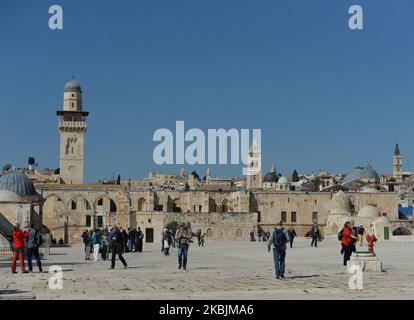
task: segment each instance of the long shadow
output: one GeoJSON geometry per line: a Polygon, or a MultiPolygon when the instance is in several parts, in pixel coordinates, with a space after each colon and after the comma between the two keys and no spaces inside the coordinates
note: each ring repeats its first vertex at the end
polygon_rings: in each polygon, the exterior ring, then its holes
{"type": "Polygon", "coordinates": [[[320,275],[309,275],[305,276],[305,275],[303,276],[289,276],[289,279],[298,279],[309,278],[320,277],[320,275]]]}
{"type": "Polygon", "coordinates": [[[29,291],[13,290],[0,290],[0,295],[9,295],[16,294],[25,293],[29,291]]]}

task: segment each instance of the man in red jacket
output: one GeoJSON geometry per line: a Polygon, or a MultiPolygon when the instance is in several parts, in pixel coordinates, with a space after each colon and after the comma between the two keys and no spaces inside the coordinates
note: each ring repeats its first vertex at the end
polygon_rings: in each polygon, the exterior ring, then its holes
{"type": "Polygon", "coordinates": [[[25,268],[24,259],[24,243],[28,236],[28,232],[26,231],[22,231],[19,224],[15,224],[17,225],[13,228],[13,248],[12,269],[12,273],[17,273],[16,271],[16,267],[17,257],[19,257],[22,273],[28,273],[25,268]]]}
{"type": "Polygon", "coordinates": [[[351,226],[349,221],[344,224],[344,226],[342,232],[342,236],[341,243],[343,250],[340,252],[343,252],[344,258],[344,266],[348,265],[347,264],[347,261],[351,259],[350,258],[352,254],[352,243],[351,239],[356,239],[351,229],[351,226]]]}

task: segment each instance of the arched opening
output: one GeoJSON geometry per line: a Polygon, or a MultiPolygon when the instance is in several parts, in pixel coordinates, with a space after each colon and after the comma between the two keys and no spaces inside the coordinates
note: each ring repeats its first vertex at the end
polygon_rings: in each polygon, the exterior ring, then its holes
{"type": "Polygon", "coordinates": [[[206,236],[208,237],[212,237],[213,235],[212,229],[210,228],[209,227],[206,231],[206,236]]]}
{"type": "Polygon", "coordinates": [[[117,206],[114,200],[110,198],[106,195],[104,195],[95,200],[96,210],[95,214],[92,218],[93,226],[95,228],[100,228],[112,226],[116,223],[117,206]]]}
{"type": "Polygon", "coordinates": [[[180,200],[181,199],[177,198],[173,201],[173,212],[182,212],[182,210],[180,206],[180,200]]]}
{"type": "Polygon", "coordinates": [[[211,198],[209,198],[209,212],[217,212],[217,205],[215,200],[211,198]]]}
{"type": "Polygon", "coordinates": [[[221,204],[221,212],[228,212],[229,210],[229,201],[226,199],[224,199],[221,204]]]}
{"type": "Polygon", "coordinates": [[[236,238],[242,238],[242,230],[238,229],[237,229],[235,234],[236,236],[236,238]]]}
{"type": "Polygon", "coordinates": [[[393,235],[396,236],[403,236],[412,235],[412,233],[408,228],[401,226],[399,227],[393,231],[393,235]]]}
{"type": "Polygon", "coordinates": [[[68,202],[68,208],[64,201],[57,194],[52,194],[47,196],[42,208],[43,218],[42,224],[47,227],[46,228],[50,230],[51,236],[55,239],[63,239],[68,240],[70,235],[71,230],[69,222],[69,210],[71,207],[71,201],[68,202]]]}
{"type": "Polygon", "coordinates": [[[145,199],[144,198],[140,198],[138,201],[138,211],[144,211],[148,210],[147,208],[147,204],[145,199]]]}

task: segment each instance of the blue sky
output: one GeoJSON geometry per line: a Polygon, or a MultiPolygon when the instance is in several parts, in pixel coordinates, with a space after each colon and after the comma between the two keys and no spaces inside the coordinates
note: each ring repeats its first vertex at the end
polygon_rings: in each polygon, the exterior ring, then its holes
{"type": "MultiPolygon", "coordinates": [[[[74,74],[84,89],[84,109],[90,112],[86,143],[85,177],[88,182],[119,173],[124,178],[145,177],[149,171],[177,171],[176,167],[155,165],[151,155],[156,144],[152,140],[153,132],[160,127],[174,129],[176,120],[184,120],[187,128],[258,128],[262,129],[263,166],[266,172],[274,161],[281,173],[289,175],[295,168],[302,172],[320,171],[345,172],[370,160],[379,172],[390,172],[394,144],[399,141],[406,169],[414,168],[412,133],[414,94],[414,22],[412,15],[414,4],[412,0],[385,1],[375,0],[300,0],[281,1],[271,0],[223,0],[40,1],[0,0],[0,162],[23,166],[28,156],[35,156],[41,167],[59,167],[59,138],[56,128],[56,110],[61,109],[64,85],[74,74]],[[53,4],[62,5],[64,14],[64,30],[54,32],[48,28],[48,7],[53,4]],[[354,3],[364,8],[364,30],[352,31],[348,28],[348,8],[354,3]]],[[[211,168],[215,176],[241,175],[241,166],[226,165],[211,168]]],[[[203,172],[206,166],[186,168],[203,172]]]]}

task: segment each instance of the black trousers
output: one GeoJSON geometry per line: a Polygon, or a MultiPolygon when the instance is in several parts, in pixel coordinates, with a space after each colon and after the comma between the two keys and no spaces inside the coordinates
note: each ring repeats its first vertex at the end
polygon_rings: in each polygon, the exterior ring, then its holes
{"type": "Polygon", "coordinates": [[[36,260],[37,264],[37,265],[39,268],[40,271],[42,269],[41,264],[40,256],[39,255],[39,251],[38,247],[33,247],[35,248],[27,248],[27,255],[28,267],[31,272],[33,270],[32,261],[32,256],[33,254],[36,260]]]}
{"type": "Polygon", "coordinates": [[[119,260],[124,264],[122,265],[127,266],[127,264],[125,260],[122,255],[123,251],[122,244],[115,242],[113,242],[112,247],[112,252],[111,267],[114,268],[115,266],[115,258],[117,254],[119,258],[119,260]]]}
{"type": "Polygon", "coordinates": [[[137,251],[141,253],[143,250],[143,240],[141,239],[140,238],[137,242],[137,251]]]}
{"type": "Polygon", "coordinates": [[[318,239],[318,237],[313,236],[312,239],[311,246],[313,246],[317,247],[318,239]]]}
{"type": "Polygon", "coordinates": [[[102,260],[106,261],[107,257],[108,250],[108,246],[107,245],[103,245],[101,251],[101,256],[102,260]]]}
{"type": "Polygon", "coordinates": [[[350,258],[352,254],[352,247],[351,245],[347,246],[343,245],[343,249],[344,261],[344,265],[345,267],[347,265],[347,261],[351,259],[350,258]]]}

